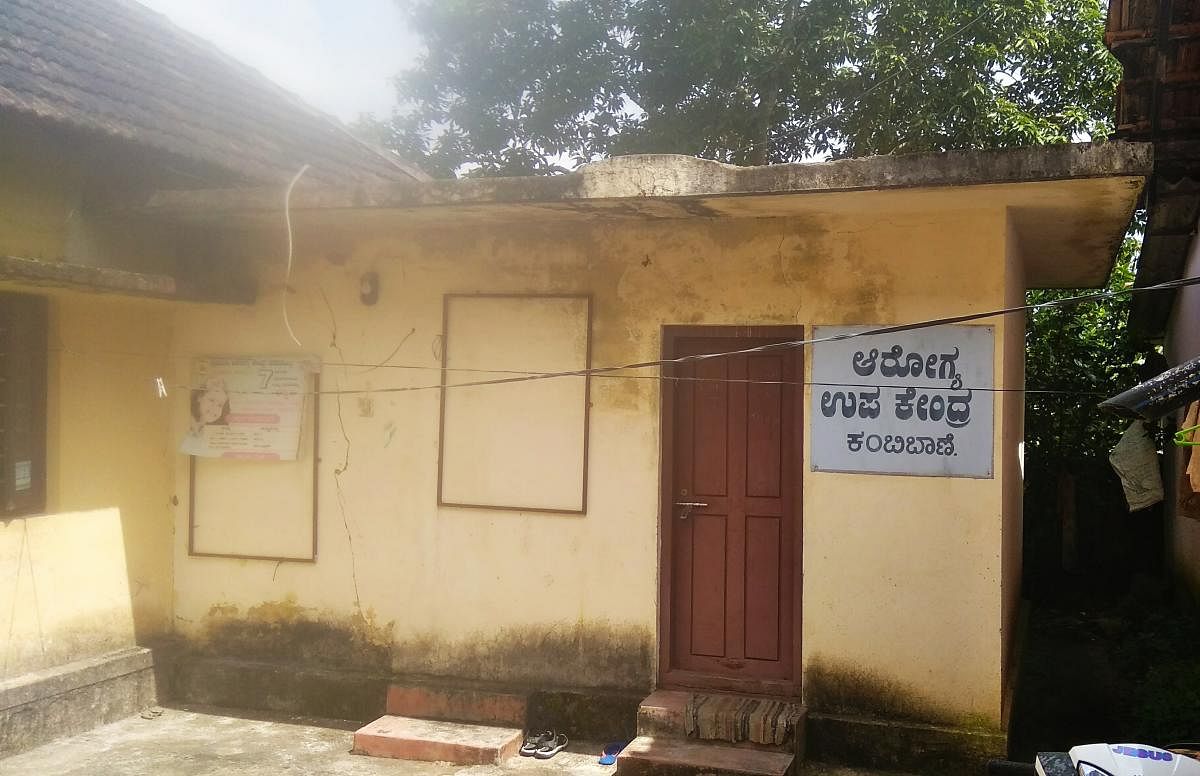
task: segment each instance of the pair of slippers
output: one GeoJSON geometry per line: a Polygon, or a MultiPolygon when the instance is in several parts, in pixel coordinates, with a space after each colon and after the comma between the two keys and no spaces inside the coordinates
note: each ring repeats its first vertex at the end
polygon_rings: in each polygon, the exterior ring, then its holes
{"type": "Polygon", "coordinates": [[[528,735],[525,739],[519,751],[520,756],[533,757],[540,759],[550,759],[564,749],[568,744],[567,736],[552,730],[548,730],[528,735]]]}

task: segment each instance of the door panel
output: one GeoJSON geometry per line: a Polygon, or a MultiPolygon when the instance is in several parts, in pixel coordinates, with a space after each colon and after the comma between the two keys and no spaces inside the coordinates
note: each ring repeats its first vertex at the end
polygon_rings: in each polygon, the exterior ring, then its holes
{"type": "MultiPolygon", "coordinates": [[[[698,382],[691,385],[695,408],[691,416],[694,431],[692,456],[691,491],[694,495],[715,496],[724,496],[728,493],[729,401],[729,384],[722,382],[698,382]]],[[[713,360],[698,363],[693,369],[694,376],[707,379],[723,380],[728,378],[728,364],[723,360],[713,360]]]]}
{"type": "MultiPolygon", "coordinates": [[[[670,397],[671,459],[663,462],[670,508],[664,541],[669,543],[669,620],[671,636],[667,670],[734,680],[793,680],[795,553],[793,546],[799,523],[796,474],[799,438],[797,404],[800,358],[795,349],[699,360],[675,365],[670,397]]],[[[670,357],[732,351],[774,341],[768,338],[676,337],[670,357]]]]}
{"type": "MultiPolygon", "coordinates": [[[[782,386],[767,384],[747,384],[747,484],[746,495],[779,498],[781,494],[782,462],[782,386]]],[[[782,377],[782,357],[772,356],[750,356],[748,366],[748,379],[755,381],[780,381],[782,377]]]]}
{"type": "Polygon", "coordinates": [[[775,661],[780,658],[780,564],[781,520],[776,517],[750,516],[747,520],[746,585],[746,612],[747,630],[745,652],[747,658],[775,661]]]}
{"type": "Polygon", "coordinates": [[[725,655],[726,632],[726,548],[727,522],[724,516],[712,515],[695,516],[692,526],[692,590],[691,633],[692,651],[700,655],[720,657],[725,655]]]}

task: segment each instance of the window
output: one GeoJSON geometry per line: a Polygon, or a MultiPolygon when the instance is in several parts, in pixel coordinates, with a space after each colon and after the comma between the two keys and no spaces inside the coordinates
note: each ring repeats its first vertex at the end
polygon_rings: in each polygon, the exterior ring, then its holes
{"type": "Polygon", "coordinates": [[[0,292],[0,517],[13,517],[44,511],[46,496],[46,474],[45,467],[47,378],[46,374],[47,336],[47,307],[45,298],[0,292]]]}

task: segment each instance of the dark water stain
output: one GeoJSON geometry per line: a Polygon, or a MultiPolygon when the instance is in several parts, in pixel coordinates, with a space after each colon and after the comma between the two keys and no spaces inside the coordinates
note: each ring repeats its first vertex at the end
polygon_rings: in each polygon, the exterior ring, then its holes
{"type": "Polygon", "coordinates": [[[860,278],[860,282],[852,291],[847,307],[855,311],[857,320],[889,320],[894,295],[894,277],[889,273],[866,273],[860,278]]]}
{"type": "Polygon", "coordinates": [[[830,714],[865,715],[884,719],[960,727],[993,730],[997,727],[982,716],[968,715],[948,709],[927,697],[915,686],[847,662],[815,656],[807,665],[804,675],[805,702],[813,710],[830,714]]]}
{"type": "Polygon", "coordinates": [[[567,688],[649,689],[653,679],[654,635],[649,629],[599,622],[582,622],[572,624],[509,627],[492,634],[480,634],[451,642],[434,635],[419,636],[394,645],[393,669],[398,673],[454,677],[460,679],[493,681],[516,686],[526,685],[567,688]]]}
{"type": "Polygon", "coordinates": [[[390,666],[391,623],[383,625],[376,622],[372,613],[357,614],[341,619],[317,616],[310,610],[299,606],[291,600],[264,603],[249,609],[242,617],[236,607],[217,605],[210,610],[204,635],[194,646],[200,653],[252,660],[274,661],[366,670],[387,670],[390,666]]]}
{"type": "Polygon", "coordinates": [[[286,600],[260,604],[242,613],[234,606],[215,606],[210,610],[202,637],[187,642],[186,651],[202,655],[327,668],[340,668],[377,673],[437,677],[541,688],[595,688],[619,690],[648,689],[652,683],[655,640],[652,630],[600,621],[514,627],[453,640],[429,633],[394,642],[393,623],[379,624],[371,613],[346,617],[326,616],[286,600]]]}

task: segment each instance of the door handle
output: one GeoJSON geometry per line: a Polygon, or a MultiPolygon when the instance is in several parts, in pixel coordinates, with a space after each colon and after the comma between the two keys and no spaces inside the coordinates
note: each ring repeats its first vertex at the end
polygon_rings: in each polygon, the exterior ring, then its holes
{"type": "Polygon", "coordinates": [[[683,508],[679,516],[679,518],[684,520],[688,519],[693,508],[700,508],[707,507],[709,504],[702,502],[675,502],[675,506],[683,508]]]}

